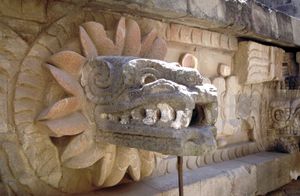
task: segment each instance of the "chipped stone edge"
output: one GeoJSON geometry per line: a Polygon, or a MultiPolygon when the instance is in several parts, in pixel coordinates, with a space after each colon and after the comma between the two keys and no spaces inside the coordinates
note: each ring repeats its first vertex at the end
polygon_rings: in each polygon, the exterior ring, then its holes
{"type": "Polygon", "coordinates": [[[253,0],[242,1],[230,0],[223,1],[219,0],[213,0],[217,7],[209,6],[204,6],[198,5],[197,1],[190,0],[186,1],[177,1],[179,2],[166,5],[159,1],[151,1],[151,2],[144,0],[124,0],[120,1],[114,0],[97,0],[91,3],[86,7],[93,7],[93,9],[114,11],[127,14],[131,14],[175,23],[184,24],[188,26],[198,27],[209,30],[222,32],[243,38],[259,40],[286,47],[295,47],[300,46],[300,40],[299,36],[300,28],[300,20],[281,12],[270,8],[260,3],[253,0]],[[259,23],[260,19],[263,24],[259,23]],[[217,9],[214,13],[213,9],[217,9]]]}
{"type": "MultiPolygon", "coordinates": [[[[300,159],[300,153],[294,154],[289,154],[269,152],[261,152],[236,159],[203,167],[195,170],[186,170],[184,173],[184,193],[187,195],[192,195],[196,194],[205,195],[209,194],[212,195],[227,195],[231,194],[236,195],[263,195],[290,182],[295,176],[291,175],[296,172],[300,175],[300,167],[293,163],[300,159]],[[243,179],[247,181],[247,183],[242,183],[243,179]]],[[[101,190],[92,194],[104,194],[108,196],[120,193],[125,196],[134,194],[136,190],[148,190],[151,195],[175,195],[178,193],[177,174],[173,173],[168,175],[157,177],[148,178],[137,183],[129,185],[129,190],[127,184],[116,187],[113,191],[109,190],[101,190]]]]}

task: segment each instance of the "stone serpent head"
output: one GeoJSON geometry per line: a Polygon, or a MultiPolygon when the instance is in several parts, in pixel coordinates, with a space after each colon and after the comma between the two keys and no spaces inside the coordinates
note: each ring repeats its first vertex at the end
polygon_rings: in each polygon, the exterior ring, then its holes
{"type": "MultiPolygon", "coordinates": [[[[98,22],[93,21],[85,22],[87,18],[83,19],[78,32],[74,29],[80,21],[69,23],[62,19],[49,29],[56,36],[51,36],[47,33],[42,33],[32,47],[26,58],[28,63],[22,63],[18,76],[14,102],[14,120],[21,137],[18,146],[23,149],[27,158],[18,165],[23,165],[26,170],[29,163],[34,169],[29,171],[40,180],[64,192],[75,193],[92,190],[96,188],[113,186],[121,182],[129,180],[137,181],[151,174],[158,165],[162,155],[153,151],[176,155],[197,155],[202,154],[215,147],[213,122],[215,117],[216,99],[214,90],[208,85],[202,84],[201,76],[196,70],[179,67],[177,63],[169,63],[153,59],[164,60],[168,50],[164,36],[159,34],[155,29],[146,29],[142,32],[137,22],[129,18],[115,17],[116,26],[105,26],[98,22]],[[69,33],[55,30],[64,23],[69,33]],[[50,48],[54,50],[41,53],[41,43],[45,43],[42,48],[50,48]]],[[[34,188],[38,187],[36,181],[30,181],[34,188]]]]}
{"type": "MultiPolygon", "coordinates": [[[[202,77],[196,69],[181,67],[176,63],[169,63],[162,61],[131,57],[105,56],[82,60],[80,68],[80,74],[75,76],[51,65],[46,65],[58,83],[73,96],[61,100],[40,114],[39,119],[48,121],[43,121],[53,133],[52,136],[72,135],[80,133],[94,125],[98,131],[97,138],[113,144],[161,152],[166,154],[185,155],[197,155],[212,150],[216,146],[214,136],[215,129],[214,125],[217,115],[217,106],[216,89],[211,84],[202,84],[202,77]],[[65,117],[55,120],[47,120],[63,116],[65,117]],[[80,79],[75,80],[76,76],[80,79]]],[[[64,56],[74,56],[71,58],[80,58],[74,53],[67,50],[58,54],[64,56]]]]}
{"type": "MultiPolygon", "coordinates": [[[[103,131],[102,136],[110,142],[131,147],[142,148],[172,154],[187,153],[193,148],[199,145],[204,145],[208,148],[213,148],[214,144],[213,135],[213,125],[216,119],[217,111],[216,90],[212,85],[206,84],[202,84],[202,78],[198,71],[194,69],[181,67],[176,63],[168,63],[163,61],[146,59],[131,57],[124,57],[108,56],[106,57],[97,57],[90,60],[85,65],[82,71],[81,83],[89,101],[95,105],[94,117],[98,128],[103,131]],[[172,142],[180,143],[180,145],[172,144],[172,142]],[[181,151],[176,147],[186,149],[181,151]],[[199,132],[201,128],[206,131],[199,132]]],[[[194,155],[198,150],[192,150],[194,155]]]]}
{"type": "Polygon", "coordinates": [[[217,99],[216,90],[211,84],[202,84],[202,77],[196,69],[182,67],[176,63],[169,63],[151,58],[162,59],[166,52],[166,43],[161,39],[156,37],[156,33],[150,32],[143,40],[142,44],[132,35],[139,34],[138,25],[133,21],[129,21],[126,38],[123,31],[125,20],[121,19],[118,26],[114,43],[106,37],[99,38],[99,32],[105,35],[103,28],[99,23],[89,22],[84,24],[84,28],[80,27],[80,38],[84,56],[72,51],[62,51],[53,55],[46,66],[62,88],[71,96],[57,102],[46,109],[39,115],[38,120],[44,122],[50,130],[50,136],[60,137],[66,135],[75,135],[87,130],[97,130],[97,140],[102,140],[106,142],[118,145],[177,155],[198,155],[213,149],[216,147],[214,136],[215,129],[214,124],[217,114],[217,99]],[[142,59],[135,56],[142,56],[142,59]],[[103,45],[108,46],[103,49],[103,45]],[[131,44],[130,40],[135,42],[131,44]]]}

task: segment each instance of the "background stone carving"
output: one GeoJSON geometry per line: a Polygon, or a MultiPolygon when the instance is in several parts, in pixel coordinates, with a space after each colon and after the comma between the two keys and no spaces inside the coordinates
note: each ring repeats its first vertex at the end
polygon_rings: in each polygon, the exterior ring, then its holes
{"type": "MultiPolygon", "coordinates": [[[[14,125],[14,121],[11,115],[14,112],[11,103],[7,101],[12,99],[14,92],[16,79],[15,79],[20,65],[24,60],[23,58],[26,54],[29,48],[28,44],[19,36],[6,25],[1,24],[0,32],[1,36],[0,46],[1,56],[1,60],[0,64],[1,68],[1,105],[2,109],[1,118],[1,145],[1,159],[0,163],[1,173],[1,181],[5,183],[4,187],[7,192],[12,194],[14,193],[18,194],[25,193],[28,188],[27,187],[38,194],[42,194],[43,190],[48,190],[50,194],[58,194],[51,186],[51,179],[56,179],[60,176],[59,171],[55,168],[51,168],[52,172],[49,173],[43,178],[50,183],[46,183],[40,181],[39,176],[36,176],[35,172],[26,156],[26,152],[22,148],[29,150],[26,143],[22,142],[24,135],[18,131],[14,125]]],[[[49,157],[56,156],[50,148],[45,151],[45,149],[41,149],[45,153],[49,153],[49,157]]],[[[37,136],[45,146],[49,145],[48,140],[43,141],[44,138],[37,136]]],[[[44,161],[41,161],[41,166],[39,171],[44,172],[44,161]]],[[[28,129],[23,129],[24,132],[31,131],[28,129]]]]}
{"type": "MultiPolygon", "coordinates": [[[[0,77],[1,81],[0,86],[1,127],[0,132],[0,170],[2,187],[9,193],[22,194],[26,192],[44,194],[46,189],[50,195],[59,195],[58,188],[66,192],[77,192],[97,189],[91,182],[103,180],[98,178],[92,178],[93,174],[101,170],[100,164],[84,169],[72,169],[65,167],[56,167],[60,162],[60,154],[64,149],[67,140],[50,139],[30,124],[43,109],[65,96],[64,90],[55,82],[50,74],[40,65],[53,54],[62,50],[72,50],[80,54],[81,50],[78,38],[78,26],[87,21],[96,21],[104,25],[108,37],[114,37],[114,31],[122,14],[118,13],[113,13],[103,7],[84,1],[76,2],[63,1],[32,1],[21,8],[22,1],[9,0],[1,2],[0,9],[0,77]],[[43,98],[44,91],[53,92],[43,98]],[[56,144],[64,147],[56,150],[56,144]]],[[[282,50],[278,48],[252,42],[238,44],[237,38],[229,35],[185,26],[142,17],[127,16],[134,18],[140,27],[141,34],[146,35],[153,29],[157,29],[157,35],[168,42],[165,61],[179,61],[184,54],[188,53],[194,56],[198,62],[196,68],[203,74],[208,76],[207,83],[219,84],[219,101],[235,107],[225,113],[230,117],[221,116],[219,124],[233,120],[247,128],[239,130],[243,133],[241,138],[235,139],[236,130],[229,130],[229,137],[225,138],[224,147],[211,154],[198,157],[185,157],[184,164],[187,169],[193,169],[208,164],[228,160],[267,149],[275,141],[268,134],[268,100],[277,87],[276,81],[280,79],[280,66],[282,50]],[[251,60],[249,48],[258,49],[259,64],[267,65],[269,73],[248,80],[248,71],[245,75],[243,71],[248,69],[251,60]],[[235,98],[235,102],[230,102],[226,94],[235,94],[232,92],[240,92],[235,98]],[[228,81],[237,79],[242,82],[238,85],[228,81]]],[[[162,175],[176,171],[176,157],[158,156],[154,159],[155,168],[152,175],[162,175]]],[[[80,146],[85,144],[85,139],[80,146]]],[[[224,112],[225,108],[220,109],[224,112]]],[[[227,131],[220,129],[221,132],[227,131]]]]}
{"type": "Polygon", "coordinates": [[[253,42],[239,42],[239,49],[235,56],[235,73],[239,76],[239,80],[241,84],[252,84],[265,82],[269,81],[280,80],[282,79],[282,68],[281,68],[283,60],[284,51],[279,48],[267,46],[253,42]]]}
{"type": "Polygon", "coordinates": [[[299,90],[289,90],[288,88],[284,90],[276,90],[276,96],[272,98],[270,103],[269,118],[269,133],[270,137],[274,137],[275,143],[274,148],[278,151],[283,152],[287,152],[292,153],[299,152],[300,120],[300,115],[299,110],[300,112],[299,90]]]}
{"type": "MultiPolygon", "coordinates": [[[[105,162],[111,159],[111,153],[117,160],[115,161],[118,165],[122,159],[123,167],[113,169],[113,174],[106,173],[108,168],[103,168],[103,165],[113,167],[114,164],[109,164],[102,161],[96,163],[99,152],[104,150],[102,146],[92,145],[88,142],[94,140],[93,135],[85,134],[76,139],[74,137],[70,143],[70,138],[50,139],[47,135],[47,130],[34,122],[36,118],[42,109],[54,103],[58,100],[65,97],[65,91],[50,76],[46,69],[43,68],[43,63],[53,54],[61,50],[72,50],[79,53],[81,52],[78,37],[78,25],[88,19],[84,12],[69,15],[55,22],[35,39],[34,44],[30,47],[12,31],[7,27],[1,28],[1,34],[5,40],[1,44],[1,50],[3,50],[5,55],[1,60],[1,65],[6,78],[2,84],[5,85],[3,91],[9,96],[3,97],[2,104],[4,108],[11,108],[11,99],[14,99],[12,110],[9,111],[3,110],[4,114],[11,115],[13,112],[13,121],[9,122],[4,119],[12,119],[11,116],[1,118],[5,121],[3,132],[12,131],[18,135],[18,139],[11,144],[3,142],[1,144],[5,150],[12,151],[9,155],[14,160],[9,164],[18,165],[20,174],[14,174],[18,178],[24,178],[24,180],[20,179],[16,179],[16,184],[6,189],[17,193],[26,192],[19,183],[23,184],[30,187],[28,191],[38,195],[48,189],[50,194],[55,195],[59,194],[52,187],[59,189],[66,192],[80,192],[94,189],[98,186],[110,186],[119,182],[123,177],[129,166],[129,171],[136,167],[143,172],[132,179],[138,180],[140,177],[148,175],[152,172],[154,158],[154,154],[141,151],[137,154],[137,150],[124,148],[120,149],[116,149],[107,145],[106,151],[105,162]],[[137,159],[145,160],[145,164],[137,165],[125,165],[130,162],[135,164],[139,164],[137,159]],[[16,64],[20,63],[20,69],[19,74],[15,75],[18,71],[18,67],[9,66],[11,63],[16,64]],[[60,155],[67,151],[68,156],[61,159],[60,155]],[[20,149],[20,159],[16,160],[18,153],[20,149]],[[23,61],[18,61],[14,60],[15,56],[23,61]],[[60,159],[64,161],[62,168],[61,166],[60,159]],[[86,162],[78,165],[78,161],[86,162]],[[73,169],[82,167],[87,169],[73,169]],[[120,174],[114,173],[122,170],[120,174]],[[7,39],[10,35],[13,39],[7,39]],[[68,148],[67,143],[72,146],[68,148]],[[90,161],[90,156],[94,159],[90,161]],[[89,167],[94,163],[94,167],[89,167]],[[110,178],[105,183],[106,178],[110,178]],[[134,157],[130,155],[134,153],[134,157]],[[88,161],[88,165],[84,164],[88,161]],[[95,173],[102,174],[100,176],[95,173]]],[[[118,30],[124,35],[125,31],[132,40],[125,40],[130,44],[138,42],[143,45],[142,50],[146,55],[151,55],[155,52],[160,52],[156,55],[164,55],[164,49],[156,38],[156,32],[152,31],[149,37],[153,40],[145,39],[143,40],[139,39],[140,33],[138,25],[132,20],[128,20],[127,23],[131,27],[126,26],[127,30],[122,27],[118,30]],[[160,50],[152,47],[154,41],[154,47],[159,46],[160,50]],[[147,51],[143,48],[144,46],[148,46],[147,51]]],[[[58,66],[62,63],[69,63],[68,55],[58,56],[52,56],[49,62],[53,62],[58,66]]],[[[8,169],[3,165],[2,181],[11,181],[5,185],[13,183],[8,174],[3,175],[11,169],[8,169]]],[[[50,114],[53,108],[40,115],[40,118],[52,118],[50,114]]],[[[124,52],[132,55],[133,49],[126,45],[124,52]]],[[[112,15],[105,15],[116,21],[112,15]]],[[[0,139],[7,139],[8,136],[4,135],[0,139]]],[[[7,156],[3,156],[5,165],[7,156]]],[[[12,171],[18,171],[18,168],[12,168],[12,171]]],[[[126,24],[123,18],[120,22],[126,24]]],[[[148,58],[155,58],[155,55],[148,58]]],[[[110,30],[114,31],[114,27],[110,30]]]]}

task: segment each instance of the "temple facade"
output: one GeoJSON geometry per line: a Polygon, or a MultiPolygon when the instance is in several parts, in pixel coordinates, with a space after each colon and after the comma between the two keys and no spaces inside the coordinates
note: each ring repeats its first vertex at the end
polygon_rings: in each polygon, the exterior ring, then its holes
{"type": "Polygon", "coordinates": [[[36,0],[0,0],[0,195],[129,195],[178,195],[177,166],[177,156],[182,157],[184,195],[222,196],[233,195],[264,195],[300,178],[300,52],[300,21],[297,1],[206,0],[62,0],[58,1],[36,0]]]}

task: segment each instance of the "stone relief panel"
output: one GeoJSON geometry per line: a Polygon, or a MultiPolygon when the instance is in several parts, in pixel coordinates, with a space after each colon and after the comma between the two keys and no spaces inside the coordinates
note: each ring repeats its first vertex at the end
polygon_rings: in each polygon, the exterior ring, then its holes
{"type": "Polygon", "coordinates": [[[178,42],[193,45],[198,45],[204,47],[220,49],[234,51],[238,49],[237,39],[234,37],[219,33],[200,29],[187,27],[182,25],[175,24],[171,24],[167,27],[166,32],[166,36],[168,41],[178,42]]]}
{"type": "Polygon", "coordinates": [[[112,186],[121,180],[129,167],[134,180],[150,174],[154,164],[154,153],[128,148],[117,149],[115,145],[104,143],[95,143],[95,136],[91,128],[92,124],[82,114],[86,112],[83,107],[84,103],[81,89],[74,78],[79,78],[78,74],[85,59],[80,53],[81,48],[78,42],[82,44],[84,56],[95,55],[101,53],[123,52],[117,49],[124,47],[128,55],[139,55],[141,50],[150,55],[154,53],[148,50],[157,51],[158,44],[160,48],[159,56],[164,54],[165,43],[157,44],[157,35],[152,35],[152,40],[142,44],[138,25],[132,20],[128,20],[125,27],[125,18],[121,19],[117,28],[114,41],[108,38],[101,23],[83,23],[80,34],[81,42],[75,39],[78,29],[73,31],[72,26],[78,27],[80,23],[84,22],[84,15],[80,15],[66,17],[56,22],[39,37],[31,48],[8,27],[4,25],[1,29],[1,52],[1,65],[3,81],[3,91],[7,96],[2,98],[1,107],[10,109],[3,111],[2,118],[4,127],[1,132],[1,152],[1,181],[8,185],[7,190],[19,194],[27,191],[39,195],[46,190],[49,195],[58,195],[60,189],[64,192],[78,192],[91,190],[101,186],[112,186]],[[96,48],[87,35],[86,30],[90,33],[92,38],[97,39],[97,44],[111,45],[111,48],[96,48]],[[102,33],[103,37],[93,37],[94,32],[102,33]],[[48,71],[43,67],[46,60],[50,64],[46,66],[48,71]],[[132,42],[136,43],[133,48],[127,45],[132,42]],[[49,71],[55,79],[49,77],[49,71]],[[36,120],[43,122],[36,124],[36,120]],[[47,135],[56,137],[51,139],[47,135]],[[86,133],[78,135],[82,131],[86,133]],[[124,45],[120,46],[121,41],[124,45]],[[77,136],[70,138],[71,135],[77,136]]]}
{"type": "Polygon", "coordinates": [[[275,88],[272,93],[274,96],[270,98],[269,109],[269,121],[268,130],[269,136],[273,139],[272,143],[274,149],[281,152],[292,153],[299,152],[299,135],[300,127],[298,122],[299,120],[298,109],[299,111],[299,80],[299,67],[298,52],[297,54],[289,52],[285,52],[284,58],[282,67],[283,79],[275,88]]]}
{"type": "Polygon", "coordinates": [[[251,102],[248,97],[244,96],[242,86],[239,85],[237,76],[231,76],[225,79],[221,77],[219,77],[213,80],[213,84],[218,87],[218,93],[220,93],[218,97],[220,105],[219,108],[219,113],[216,125],[218,129],[218,138],[219,146],[223,146],[229,144],[242,142],[246,142],[250,140],[249,136],[250,126],[245,119],[248,119],[250,115],[250,111],[245,111],[250,109],[246,107],[251,106],[251,102]],[[245,106],[242,104],[248,104],[245,106]]]}
{"type": "Polygon", "coordinates": [[[291,90],[300,89],[299,68],[299,55],[295,55],[294,53],[285,53],[284,57],[283,66],[283,72],[284,82],[281,83],[281,88],[284,89],[289,89],[291,90]]]}
{"type": "Polygon", "coordinates": [[[282,152],[288,152],[290,153],[295,152],[299,152],[299,147],[300,125],[300,102],[299,97],[300,93],[299,90],[281,90],[277,92],[277,96],[271,100],[270,105],[270,109],[269,113],[270,117],[270,126],[269,124],[270,131],[270,136],[274,137],[275,143],[275,149],[282,152]]]}
{"type": "Polygon", "coordinates": [[[236,55],[236,61],[234,71],[235,69],[235,74],[239,75],[239,80],[241,84],[253,84],[265,82],[270,81],[277,81],[282,79],[282,70],[281,66],[282,66],[284,52],[282,49],[275,47],[267,46],[253,42],[245,42],[239,42],[239,49],[236,55]]]}
{"type": "Polygon", "coordinates": [[[197,58],[198,62],[197,64],[197,68],[204,76],[208,78],[212,78],[216,77],[225,73],[226,76],[230,75],[230,71],[233,63],[232,60],[234,53],[237,49],[237,39],[234,37],[219,33],[188,27],[182,25],[174,24],[169,24],[165,29],[165,37],[169,44],[169,45],[165,60],[170,61],[178,61],[178,59],[182,59],[186,52],[188,52],[197,58]]]}
{"type": "MultiPolygon", "coordinates": [[[[176,159],[172,156],[108,144],[101,144],[90,141],[99,140],[94,131],[82,131],[98,125],[90,121],[91,114],[82,100],[80,88],[76,88],[81,82],[81,66],[87,56],[121,54],[166,60],[168,62],[180,62],[182,66],[198,69],[204,76],[203,82],[217,86],[219,107],[218,116],[216,124],[219,149],[213,153],[202,156],[187,156],[184,160],[185,169],[192,169],[216,162],[224,161],[264,150],[268,144],[262,143],[270,136],[266,134],[269,124],[268,101],[270,93],[269,89],[276,89],[275,83],[281,79],[281,63],[291,63],[284,58],[282,49],[252,42],[244,42],[238,43],[237,38],[224,34],[145,18],[125,19],[118,13],[99,12],[90,7],[85,7],[85,11],[65,2],[49,2],[48,6],[37,2],[30,5],[40,10],[47,10],[48,20],[45,13],[33,15],[28,14],[20,15],[23,11],[14,12],[7,10],[0,15],[0,62],[1,94],[0,98],[1,116],[1,133],[0,162],[1,182],[7,184],[6,189],[13,193],[33,192],[37,194],[44,194],[45,190],[51,195],[59,195],[61,191],[71,193],[88,191],[103,187],[112,186],[120,182],[139,180],[148,175],[162,175],[176,171],[176,159]],[[61,5],[69,5],[64,9],[60,9],[61,5]],[[72,76],[76,80],[68,80],[72,76]],[[65,123],[60,119],[69,120],[65,123]],[[45,67],[44,62],[49,63],[45,67]]],[[[121,121],[126,125],[127,115],[115,116],[107,114],[100,116],[108,119],[121,121]]],[[[156,114],[156,108],[148,108],[148,113],[156,114]]],[[[6,3],[0,5],[0,11],[10,6],[6,3]]],[[[152,123],[156,120],[150,117],[145,123],[152,123]]],[[[166,112],[165,118],[173,118],[171,113],[166,112]]],[[[173,110],[165,105],[161,105],[167,111],[173,110]]],[[[295,140],[289,136],[280,140],[295,140]]]]}
{"type": "MultiPolygon", "coordinates": [[[[8,190],[18,193],[25,192],[24,186],[29,187],[27,191],[36,194],[42,194],[46,189],[50,195],[58,195],[60,191],[71,193],[88,191],[101,187],[113,186],[121,181],[132,180],[136,181],[151,174],[155,164],[155,158],[162,156],[152,152],[126,147],[120,147],[102,141],[95,131],[98,124],[93,119],[93,113],[98,108],[87,103],[87,99],[98,102],[106,102],[115,99],[109,90],[105,92],[110,75],[107,69],[111,69],[110,64],[117,64],[123,68],[113,71],[118,78],[114,78],[114,85],[118,85],[118,79],[123,79],[133,85],[140,85],[140,82],[151,83],[154,79],[160,82],[156,87],[163,86],[163,88],[150,87],[144,91],[156,91],[161,94],[168,91],[180,90],[174,94],[184,92],[187,96],[187,102],[182,104],[185,110],[185,104],[191,104],[194,98],[204,104],[209,104],[208,109],[198,108],[207,117],[203,120],[209,125],[213,125],[216,114],[213,105],[217,99],[210,84],[198,89],[191,84],[202,84],[201,75],[194,69],[182,68],[178,65],[164,62],[139,59],[133,57],[122,59],[99,58],[89,61],[89,66],[84,66],[87,62],[87,58],[92,58],[98,55],[121,55],[159,59],[163,59],[167,51],[167,44],[153,29],[142,37],[139,25],[134,20],[108,14],[97,15],[109,25],[104,26],[99,22],[90,21],[88,13],[80,12],[64,17],[50,25],[46,30],[37,37],[33,44],[29,47],[27,43],[8,27],[4,25],[0,32],[6,40],[0,43],[3,50],[0,63],[3,70],[4,81],[15,80],[3,86],[6,95],[1,103],[4,108],[10,109],[3,115],[5,135],[1,136],[1,151],[5,154],[1,163],[1,181],[12,183],[8,190]],[[13,172],[20,170],[21,174],[9,174],[7,167],[11,167],[13,172]],[[99,89],[105,97],[95,97],[94,90],[98,93],[99,89]],[[7,156],[11,159],[16,159],[19,153],[19,160],[6,163],[7,156]],[[90,81],[91,73],[98,74],[95,81],[90,81]],[[163,77],[171,77],[170,82],[164,85],[163,77]],[[143,78],[149,66],[153,73],[143,78]],[[99,64],[99,70],[89,71],[95,64],[99,64]],[[16,134],[18,139],[4,142],[16,134]],[[14,55],[9,56],[14,53],[21,60],[14,60],[14,55]],[[21,45],[17,49],[9,48],[17,45],[21,45]],[[186,78],[183,77],[186,73],[192,74],[186,78]],[[89,87],[89,81],[96,85],[89,87]],[[140,73],[131,73],[135,69],[140,73]],[[27,176],[31,176],[31,181],[27,180],[27,176]],[[12,68],[11,63],[18,66],[12,68]],[[153,78],[165,73],[159,78],[153,78]],[[6,105],[12,100],[12,104],[6,105]],[[191,87],[194,91],[186,87],[191,87]]],[[[176,130],[188,126],[191,120],[202,116],[194,117],[192,111],[184,110],[173,116],[175,106],[180,109],[179,99],[173,107],[161,104],[161,120],[174,120],[174,124],[162,124],[162,128],[170,126],[176,130]]],[[[128,124],[128,118],[124,115],[116,116],[102,111],[97,117],[113,121],[117,120],[124,125],[128,124]]],[[[149,126],[153,124],[156,108],[149,108],[144,112],[147,118],[144,123],[149,126]]],[[[200,140],[201,146],[208,137],[207,145],[215,147],[211,130],[207,131],[200,140]]],[[[196,67],[196,58],[186,55],[182,64],[196,67]]],[[[138,111],[134,117],[140,118],[138,111]]],[[[197,149],[192,145],[189,149],[197,149]]],[[[126,96],[121,97],[124,101],[126,96]]]]}
{"type": "MultiPolygon", "coordinates": [[[[197,168],[204,165],[236,158],[249,154],[267,149],[271,146],[273,141],[270,139],[267,132],[268,128],[268,120],[269,102],[270,96],[277,87],[278,82],[283,80],[281,69],[284,61],[283,57],[285,53],[282,49],[261,44],[244,41],[238,45],[239,47],[236,52],[226,49],[221,50],[230,61],[222,60],[222,55],[219,55],[217,50],[213,50],[208,47],[200,46],[193,49],[192,55],[197,58],[198,64],[198,69],[202,71],[201,62],[205,62],[197,52],[208,50],[205,54],[214,55],[214,57],[208,57],[212,63],[204,63],[208,67],[214,63],[214,67],[211,72],[206,69],[202,70],[210,77],[205,80],[207,83],[211,83],[218,88],[218,117],[216,122],[217,132],[217,140],[219,149],[211,154],[209,153],[204,156],[194,157],[186,157],[185,162],[187,169],[197,168]],[[253,70],[258,69],[254,66],[265,67],[266,72],[262,74],[259,72],[252,72],[250,78],[252,82],[241,81],[240,78],[246,78],[247,71],[242,72],[242,70],[247,70],[246,65],[253,65],[253,70]],[[249,48],[252,50],[251,55],[245,55],[249,53],[249,48]]],[[[164,161],[160,161],[158,166],[155,170],[155,175],[162,175],[171,171],[175,172],[176,164],[176,160],[169,157],[164,161]]],[[[177,42],[174,47],[180,48],[177,42]]]]}
{"type": "MultiPolygon", "coordinates": [[[[216,122],[218,149],[212,154],[209,153],[204,156],[192,157],[186,157],[185,159],[186,169],[191,169],[203,166],[204,165],[232,159],[267,149],[271,145],[272,141],[269,140],[267,132],[268,126],[268,105],[270,97],[277,85],[277,80],[282,79],[282,75],[278,74],[278,78],[274,77],[270,77],[272,70],[264,76],[264,80],[249,84],[239,82],[239,77],[244,77],[244,73],[240,73],[235,70],[238,66],[244,66],[244,64],[241,65],[239,60],[241,52],[239,48],[234,55],[234,60],[230,64],[222,63],[218,63],[219,67],[215,70],[213,75],[207,79],[207,82],[212,84],[217,87],[218,97],[218,117],[216,122]]],[[[162,175],[171,171],[175,172],[176,166],[176,160],[169,157],[163,161],[159,161],[160,166],[155,169],[155,173],[158,175],[162,175]]],[[[277,69],[281,69],[282,65],[282,60],[277,62],[277,69]]],[[[261,77],[260,72],[252,74],[252,78],[257,77],[261,77]]],[[[261,44],[255,43],[262,47],[268,48],[271,46],[266,46],[261,44]]],[[[259,54],[265,58],[269,58],[269,52],[267,57],[263,56],[266,54],[259,54]]],[[[201,62],[201,58],[197,57],[198,64],[201,62]]],[[[281,57],[283,54],[283,50],[279,49],[281,57]]],[[[198,65],[198,69],[202,69],[198,65]]],[[[193,53],[195,57],[198,56],[193,53]]],[[[271,60],[270,61],[270,65],[272,65],[271,60]]],[[[245,62],[249,63],[246,59],[245,62]]],[[[240,49],[243,51],[243,47],[240,49]]]]}

